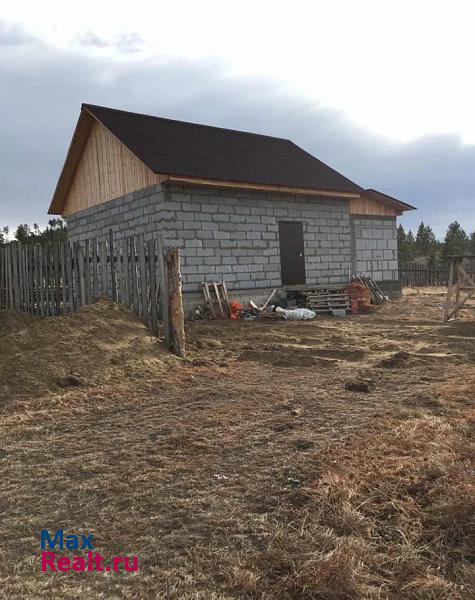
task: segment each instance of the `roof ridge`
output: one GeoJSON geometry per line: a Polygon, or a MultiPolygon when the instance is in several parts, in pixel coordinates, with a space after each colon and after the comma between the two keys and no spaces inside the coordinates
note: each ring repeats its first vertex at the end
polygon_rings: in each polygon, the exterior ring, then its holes
{"type": "Polygon", "coordinates": [[[140,113],[98,105],[86,103],[82,103],[81,107],[87,110],[96,108],[97,109],[120,113],[130,115],[148,118],[155,120],[165,121],[198,127],[248,135],[283,141],[290,143],[294,143],[288,138],[286,138],[242,130],[216,126],[170,118],[157,116],[144,113],[140,113]]]}

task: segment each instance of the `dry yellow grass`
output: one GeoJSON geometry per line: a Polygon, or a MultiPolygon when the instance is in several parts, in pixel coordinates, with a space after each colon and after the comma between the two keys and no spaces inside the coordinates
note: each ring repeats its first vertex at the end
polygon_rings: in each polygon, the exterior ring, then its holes
{"type": "MultiPolygon", "coordinates": [[[[192,323],[189,327],[190,356],[185,362],[165,356],[134,317],[106,304],[78,317],[80,326],[49,324],[64,349],[71,338],[97,349],[91,375],[79,352],[57,357],[54,370],[34,365],[35,350],[23,348],[22,370],[29,364],[29,377],[14,388],[15,399],[4,398],[0,424],[0,597],[11,599],[64,598],[226,600],[232,599],[291,600],[465,600],[472,597],[474,572],[473,403],[475,376],[475,322],[442,325],[438,298],[412,296],[383,307],[376,315],[311,323],[192,323]],[[39,532],[43,527],[93,533],[97,550],[107,557],[117,554],[139,554],[140,568],[137,574],[41,574],[39,558],[39,532]],[[51,382],[69,372],[80,372],[83,384],[64,391],[51,382]],[[370,394],[346,391],[345,383],[354,379],[372,382],[370,394]],[[31,379],[38,375],[41,386],[37,394],[31,394],[31,379]],[[405,359],[381,362],[399,352],[408,353],[405,359]],[[114,321],[128,322],[114,334],[114,321]],[[100,357],[105,343],[111,354],[100,357]],[[108,340],[101,339],[101,320],[108,340]]],[[[39,324],[20,323],[23,333],[33,326],[36,337],[42,335],[39,324]]],[[[0,349],[0,368],[10,356],[8,348],[0,349]]]]}

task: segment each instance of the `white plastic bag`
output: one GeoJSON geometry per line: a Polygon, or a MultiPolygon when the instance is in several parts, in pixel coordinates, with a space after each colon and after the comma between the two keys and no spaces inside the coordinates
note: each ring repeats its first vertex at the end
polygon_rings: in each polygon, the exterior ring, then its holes
{"type": "Polygon", "coordinates": [[[315,312],[309,309],[302,308],[292,309],[284,309],[280,307],[276,307],[276,312],[282,315],[285,320],[310,320],[315,318],[316,314],[315,312]]]}

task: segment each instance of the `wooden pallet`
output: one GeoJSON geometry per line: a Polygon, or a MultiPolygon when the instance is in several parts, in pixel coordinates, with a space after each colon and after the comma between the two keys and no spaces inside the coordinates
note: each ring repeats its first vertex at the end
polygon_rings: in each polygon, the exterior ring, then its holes
{"type": "Polygon", "coordinates": [[[217,319],[222,319],[230,317],[231,311],[227,290],[225,282],[221,281],[213,282],[206,281],[201,283],[203,294],[206,304],[208,307],[212,318],[217,319]]]}
{"type": "Polygon", "coordinates": [[[307,307],[318,314],[332,314],[334,310],[345,310],[346,312],[350,311],[351,307],[350,299],[343,286],[339,285],[335,285],[331,286],[323,287],[318,286],[301,293],[306,296],[307,307]]]}

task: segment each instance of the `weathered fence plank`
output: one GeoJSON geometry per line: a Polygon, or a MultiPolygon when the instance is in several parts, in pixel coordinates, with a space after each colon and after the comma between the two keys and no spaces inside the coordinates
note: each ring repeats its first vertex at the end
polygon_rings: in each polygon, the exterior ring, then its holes
{"type": "Polygon", "coordinates": [[[127,239],[123,239],[121,244],[122,250],[122,266],[124,281],[124,285],[122,291],[123,296],[122,301],[124,304],[130,308],[131,304],[130,299],[129,258],[129,245],[127,239]]]}
{"type": "Polygon", "coordinates": [[[161,315],[163,320],[165,344],[167,347],[171,347],[171,336],[170,334],[171,328],[169,316],[169,301],[167,289],[166,264],[165,265],[164,244],[161,235],[159,234],[157,243],[158,249],[157,255],[158,259],[158,273],[159,279],[160,301],[161,315]]]}
{"type": "Polygon", "coordinates": [[[184,356],[185,348],[180,268],[180,254],[178,249],[170,249],[165,257],[162,238],[145,242],[143,236],[125,238],[117,242],[111,232],[106,241],[89,240],[84,243],[58,242],[51,244],[21,244],[16,242],[0,246],[0,309],[9,308],[30,312],[42,316],[70,314],[101,295],[107,295],[127,306],[139,315],[156,336],[159,332],[159,319],[162,317],[165,345],[178,355],[184,356]]]}
{"type": "Polygon", "coordinates": [[[9,308],[46,316],[72,313],[101,295],[107,295],[129,307],[141,317],[155,335],[159,334],[159,318],[162,317],[166,345],[180,356],[184,356],[185,346],[180,268],[180,253],[178,249],[169,249],[165,258],[162,239],[145,241],[144,236],[124,238],[117,243],[111,232],[106,241],[90,240],[83,243],[57,242],[50,244],[21,244],[16,242],[0,246],[0,309],[9,308]]]}
{"type": "MultiPolygon", "coordinates": [[[[416,263],[411,263],[400,267],[399,274],[401,282],[404,287],[444,286],[447,286],[450,279],[450,270],[448,262],[444,261],[441,265],[434,266],[416,263]]],[[[465,272],[475,274],[475,262],[469,262],[464,264],[465,272]]]]}
{"type": "Polygon", "coordinates": [[[150,274],[150,304],[151,308],[150,319],[150,328],[153,333],[158,336],[158,307],[157,288],[156,267],[156,263],[155,240],[150,240],[148,244],[149,270],[150,274]]]}

